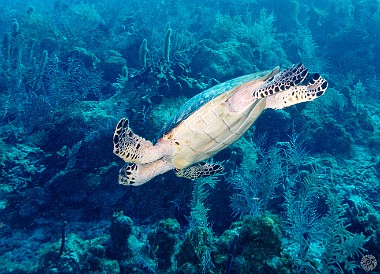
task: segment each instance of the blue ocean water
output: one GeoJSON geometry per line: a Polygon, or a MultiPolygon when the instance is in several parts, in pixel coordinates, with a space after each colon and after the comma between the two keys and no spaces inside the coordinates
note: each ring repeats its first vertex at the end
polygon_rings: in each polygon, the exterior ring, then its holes
{"type": "MultiPolygon", "coordinates": [[[[380,83],[380,4],[378,0],[360,1],[350,0],[320,1],[292,0],[198,1],[172,0],[88,1],[70,0],[8,1],[0,0],[0,222],[0,273],[379,273],[380,247],[380,95],[378,87],[380,83]],[[170,148],[149,147],[159,141],[163,127],[173,116],[178,118],[163,131],[170,136],[173,127],[224,91],[245,83],[250,76],[227,87],[223,83],[241,76],[269,71],[278,66],[283,70],[300,63],[308,68],[310,75],[297,86],[313,85],[312,73],[318,73],[329,83],[326,92],[315,100],[294,105],[280,110],[266,109],[238,141],[226,147],[201,167],[197,163],[191,167],[203,175],[224,166],[223,172],[191,180],[177,176],[170,148]],[[147,177],[147,182],[137,187],[120,185],[118,176],[135,176],[134,168],[147,177]],[[116,124],[124,117],[135,134],[122,131],[116,124]],[[122,168],[128,153],[142,161],[122,168]],[[114,141],[129,140],[117,147],[121,158],[114,154],[114,141]],[[188,104],[185,111],[180,106],[201,92],[205,93],[188,104]],[[157,170],[164,172],[156,176],[147,176],[157,170]],[[159,169],[151,163],[162,165],[159,169]]],[[[213,124],[223,126],[218,119],[188,142],[196,143],[210,135],[213,124]]],[[[187,149],[189,155],[201,154],[179,138],[178,147],[187,149]]],[[[273,89],[283,78],[278,75],[263,84],[273,89]]],[[[212,111],[200,118],[209,123],[212,111]]],[[[226,130],[218,129],[217,136],[225,134],[226,130]]],[[[132,184],[140,181],[136,175],[132,184]]]]}

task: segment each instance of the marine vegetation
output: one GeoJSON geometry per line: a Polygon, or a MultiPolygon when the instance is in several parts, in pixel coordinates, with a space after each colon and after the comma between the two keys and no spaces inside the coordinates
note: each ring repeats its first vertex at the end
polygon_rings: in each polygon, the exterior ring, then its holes
{"type": "Polygon", "coordinates": [[[264,273],[379,273],[380,247],[380,132],[379,57],[380,1],[326,0],[269,1],[259,0],[230,1],[140,0],[87,0],[32,0],[28,2],[15,0],[0,4],[0,184],[0,273],[264,273]]]}

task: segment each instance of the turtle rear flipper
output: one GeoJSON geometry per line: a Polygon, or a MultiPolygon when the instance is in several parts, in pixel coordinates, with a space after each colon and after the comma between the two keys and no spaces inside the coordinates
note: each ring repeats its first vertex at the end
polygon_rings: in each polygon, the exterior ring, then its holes
{"type": "Polygon", "coordinates": [[[220,174],[222,173],[224,169],[222,165],[218,164],[214,164],[206,163],[207,164],[191,166],[185,169],[177,170],[176,173],[177,176],[187,178],[193,180],[197,178],[203,177],[207,177],[215,175],[220,174]]]}
{"type": "Polygon", "coordinates": [[[155,161],[163,157],[164,152],[159,146],[155,146],[149,141],[148,141],[134,133],[129,126],[129,122],[126,118],[122,118],[117,124],[116,129],[114,133],[113,140],[114,146],[113,153],[121,158],[126,162],[138,163],[143,164],[155,161]]]}
{"type": "Polygon", "coordinates": [[[328,82],[317,73],[307,76],[302,85],[295,86],[288,89],[282,92],[273,95],[266,98],[266,108],[280,109],[300,103],[304,102],[311,101],[323,95],[328,86],[328,82]]]}
{"type": "Polygon", "coordinates": [[[131,163],[127,164],[120,169],[119,172],[118,182],[123,185],[130,186],[139,186],[144,184],[158,175],[162,174],[174,168],[171,163],[163,159],[162,159],[146,164],[141,164],[131,163]]]}

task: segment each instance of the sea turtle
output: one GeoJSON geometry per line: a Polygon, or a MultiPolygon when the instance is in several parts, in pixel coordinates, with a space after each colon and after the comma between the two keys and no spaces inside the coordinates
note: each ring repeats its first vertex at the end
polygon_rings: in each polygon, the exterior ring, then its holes
{"type": "Polygon", "coordinates": [[[197,95],[184,104],[177,113],[164,127],[159,140],[154,144],[137,135],[130,129],[128,119],[122,118],[118,123],[113,138],[114,148],[113,152],[127,163],[119,172],[119,184],[137,186],[145,183],[160,174],[175,169],[177,176],[193,179],[199,177],[209,176],[222,171],[223,167],[219,164],[196,164],[211,157],[236,141],[244,134],[266,108],[279,109],[303,102],[310,101],[323,95],[328,86],[327,81],[317,73],[309,74],[307,69],[300,63],[282,71],[277,67],[270,71],[259,72],[237,78],[217,85],[197,95]]]}

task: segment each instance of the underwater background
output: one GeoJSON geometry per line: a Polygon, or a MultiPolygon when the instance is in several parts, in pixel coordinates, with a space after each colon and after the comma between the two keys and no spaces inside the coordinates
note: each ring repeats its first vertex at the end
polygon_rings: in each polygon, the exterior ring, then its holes
{"type": "Polygon", "coordinates": [[[83,1],[69,0],[1,1],[0,6],[0,174],[0,273],[366,273],[380,273],[375,261],[380,259],[380,0],[326,0],[241,0],[198,1],[176,0],[113,0],[83,1]],[[154,142],[164,124],[186,100],[218,83],[243,75],[274,68],[279,65],[283,69],[300,62],[329,81],[329,88],[320,99],[278,111],[266,109],[251,129],[237,142],[215,156],[213,162],[223,162],[226,171],[222,176],[191,180],[176,177],[173,172],[164,173],[141,187],[127,187],[117,184],[118,173],[124,162],[113,154],[112,136],[118,121],[127,116],[133,131],[154,142]]]}

